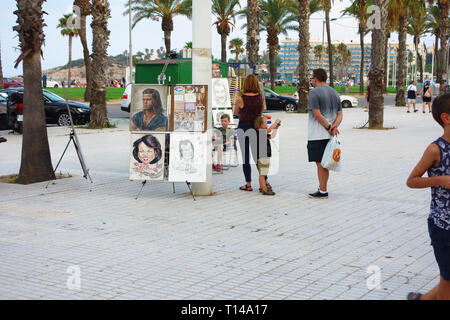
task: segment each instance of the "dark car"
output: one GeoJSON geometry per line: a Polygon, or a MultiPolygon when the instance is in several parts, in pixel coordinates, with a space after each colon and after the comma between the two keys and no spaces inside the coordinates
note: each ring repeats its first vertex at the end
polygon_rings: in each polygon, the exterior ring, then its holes
{"type": "MultiPolygon", "coordinates": [[[[66,105],[66,100],[55,94],[47,90],[43,90],[43,94],[46,122],[48,124],[58,124],[58,126],[65,126],[70,125],[70,121],[66,105]]],[[[87,124],[90,120],[90,106],[86,104],[69,100],[68,103],[74,124],[87,124]]],[[[7,88],[0,91],[6,93],[10,99],[14,92],[20,95],[20,101],[16,103],[21,104],[23,100],[23,88],[7,88]]]]}
{"type": "Polygon", "coordinates": [[[264,88],[264,93],[266,101],[267,109],[268,110],[284,110],[287,112],[293,112],[297,110],[298,99],[292,97],[280,95],[267,88],[264,88]]]}

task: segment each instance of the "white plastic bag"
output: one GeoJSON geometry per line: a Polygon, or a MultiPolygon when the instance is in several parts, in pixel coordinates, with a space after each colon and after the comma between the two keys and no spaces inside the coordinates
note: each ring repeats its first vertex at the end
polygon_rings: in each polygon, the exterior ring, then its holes
{"type": "Polygon", "coordinates": [[[330,140],[327,145],[324,152],[321,163],[322,167],[323,167],[329,170],[339,172],[341,169],[341,154],[342,154],[340,142],[338,140],[336,136],[335,136],[330,139],[330,140]]]}

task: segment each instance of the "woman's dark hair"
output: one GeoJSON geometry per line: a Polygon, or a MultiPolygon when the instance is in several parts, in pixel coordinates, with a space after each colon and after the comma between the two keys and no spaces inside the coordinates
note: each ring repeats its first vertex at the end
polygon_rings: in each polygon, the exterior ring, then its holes
{"type": "Polygon", "coordinates": [[[434,119],[444,128],[444,124],[441,118],[441,114],[444,113],[450,114],[450,93],[448,93],[439,96],[435,98],[432,104],[432,114],[434,119]]]}
{"type": "Polygon", "coordinates": [[[327,74],[325,70],[320,68],[313,70],[313,74],[312,76],[313,78],[317,78],[320,82],[326,82],[327,80],[327,74]]]}
{"type": "Polygon", "coordinates": [[[138,156],[139,149],[139,145],[142,141],[146,146],[153,148],[155,151],[155,158],[149,163],[152,164],[157,163],[161,158],[162,154],[161,145],[157,138],[152,135],[145,135],[133,143],[133,157],[140,163],[142,163],[138,156]]]}
{"type": "Polygon", "coordinates": [[[143,91],[142,95],[146,95],[151,94],[153,98],[153,103],[152,107],[155,114],[159,114],[163,112],[163,108],[159,92],[158,91],[158,90],[150,88],[148,88],[143,91]]]}
{"type": "MultiPolygon", "coordinates": [[[[185,156],[182,153],[182,145],[189,145],[191,147],[192,151],[194,151],[194,148],[192,142],[189,140],[182,140],[181,142],[180,140],[179,147],[180,156],[183,157],[185,156]]],[[[193,156],[193,152],[192,153],[192,158],[193,156]]]]}

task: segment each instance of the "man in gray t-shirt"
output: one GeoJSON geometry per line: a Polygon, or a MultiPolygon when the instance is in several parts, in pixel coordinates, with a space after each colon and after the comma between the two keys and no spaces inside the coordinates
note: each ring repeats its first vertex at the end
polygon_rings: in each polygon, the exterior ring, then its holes
{"type": "Polygon", "coordinates": [[[312,82],[314,89],[310,91],[309,95],[308,108],[309,115],[308,124],[308,154],[309,162],[315,162],[318,169],[319,191],[308,195],[313,198],[328,198],[327,185],[329,174],[329,170],[322,167],[321,162],[326,146],[332,136],[336,136],[339,132],[338,128],[343,118],[342,108],[339,94],[332,88],[326,84],[327,78],[327,72],[323,69],[315,69],[313,72],[312,82]]]}

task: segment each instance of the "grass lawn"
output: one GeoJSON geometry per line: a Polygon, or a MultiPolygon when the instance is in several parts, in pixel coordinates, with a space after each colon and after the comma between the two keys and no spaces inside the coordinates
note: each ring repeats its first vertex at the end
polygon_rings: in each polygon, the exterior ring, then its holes
{"type": "MultiPolygon", "coordinates": [[[[294,86],[275,86],[275,90],[274,91],[279,94],[287,94],[292,95],[298,89],[294,86]]],[[[359,94],[359,86],[353,86],[349,93],[354,94],[359,94]]],[[[396,87],[388,87],[388,93],[396,93],[396,87]]],[[[343,86],[336,86],[335,88],[338,93],[342,95],[342,92],[343,86]]],[[[367,87],[365,85],[364,90],[365,93],[367,91],[367,87]]],[[[270,89],[270,85],[265,87],[270,89]]],[[[405,89],[406,91],[406,86],[405,89]]]]}
{"type": "MultiPolygon", "coordinates": [[[[66,88],[67,96],[68,99],[71,100],[84,101],[84,93],[86,89],[84,88],[66,88]]],[[[123,91],[124,93],[125,88],[117,88],[113,87],[109,88],[110,87],[106,88],[107,92],[106,100],[113,100],[122,99],[123,91]]],[[[46,88],[46,90],[50,91],[64,98],[64,89],[62,88],[46,88]]]]}

